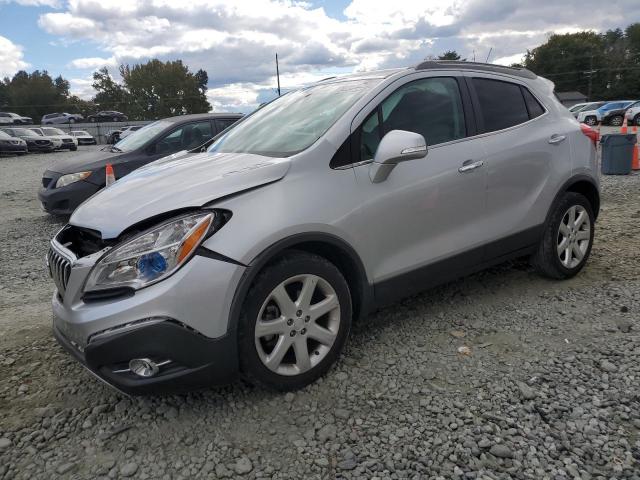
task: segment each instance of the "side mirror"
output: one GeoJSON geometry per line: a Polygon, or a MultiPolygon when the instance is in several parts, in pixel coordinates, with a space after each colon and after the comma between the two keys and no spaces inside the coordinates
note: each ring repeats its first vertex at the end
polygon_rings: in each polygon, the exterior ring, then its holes
{"type": "Polygon", "coordinates": [[[379,183],[385,180],[398,163],[410,160],[424,158],[428,153],[426,142],[423,136],[419,134],[402,130],[392,130],[383,137],[377,149],[369,172],[372,183],[379,183]]]}

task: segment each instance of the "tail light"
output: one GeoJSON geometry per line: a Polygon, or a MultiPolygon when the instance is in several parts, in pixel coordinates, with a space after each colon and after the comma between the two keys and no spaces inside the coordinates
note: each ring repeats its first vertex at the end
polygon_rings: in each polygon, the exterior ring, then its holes
{"type": "Polygon", "coordinates": [[[599,140],[599,133],[598,131],[583,123],[580,123],[580,127],[583,134],[589,138],[590,138],[592,142],[596,147],[599,140]]]}

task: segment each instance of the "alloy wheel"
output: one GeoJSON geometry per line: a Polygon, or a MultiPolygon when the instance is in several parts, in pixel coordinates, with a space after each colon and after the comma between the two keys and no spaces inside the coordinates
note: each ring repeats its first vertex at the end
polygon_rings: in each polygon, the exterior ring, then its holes
{"type": "Polygon", "coordinates": [[[610,123],[612,126],[621,126],[623,123],[623,118],[620,116],[613,116],[615,117],[611,118],[610,123]]]}
{"type": "Polygon", "coordinates": [[[563,216],[559,226],[557,237],[557,252],[559,260],[565,268],[571,269],[577,267],[582,261],[589,247],[591,239],[591,220],[588,213],[584,207],[580,205],[574,205],[568,209],[563,216]]]}
{"type": "Polygon", "coordinates": [[[590,126],[592,126],[596,125],[597,121],[596,121],[595,117],[588,117],[585,119],[585,123],[590,126]]]}
{"type": "Polygon", "coordinates": [[[255,344],[260,360],[270,370],[278,374],[287,376],[298,375],[311,369],[320,363],[331,350],[339,332],[340,322],[340,302],[334,289],[324,278],[311,274],[304,274],[291,277],[279,284],[268,296],[260,308],[254,331],[255,344]]]}

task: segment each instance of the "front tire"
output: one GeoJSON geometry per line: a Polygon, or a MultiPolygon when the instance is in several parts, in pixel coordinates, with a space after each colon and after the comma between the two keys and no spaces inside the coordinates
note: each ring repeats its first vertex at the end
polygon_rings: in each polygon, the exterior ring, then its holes
{"type": "Polygon", "coordinates": [[[575,276],[584,266],[589,256],[593,243],[595,218],[592,207],[587,198],[576,192],[567,192],[560,199],[554,207],[537,250],[532,257],[532,264],[540,274],[555,279],[566,279],[575,276]]]}
{"type": "Polygon", "coordinates": [[[588,125],[589,126],[593,126],[597,125],[597,118],[594,116],[589,116],[585,119],[584,123],[588,125]]]}
{"type": "Polygon", "coordinates": [[[297,390],[313,382],[323,375],[337,359],[344,346],[351,326],[352,314],[351,298],[348,286],[340,271],[331,263],[320,256],[303,252],[291,251],[268,265],[255,279],[245,299],[240,318],[238,337],[241,370],[244,377],[251,383],[279,391],[297,390]]]}

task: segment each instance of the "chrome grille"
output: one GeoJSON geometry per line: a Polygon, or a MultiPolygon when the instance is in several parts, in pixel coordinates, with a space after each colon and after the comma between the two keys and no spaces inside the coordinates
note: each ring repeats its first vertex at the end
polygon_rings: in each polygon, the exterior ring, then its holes
{"type": "Polygon", "coordinates": [[[47,261],[50,274],[56,286],[61,297],[64,297],[69,278],[71,271],[71,265],[70,261],[57,252],[51,247],[47,255],[47,261]]]}

